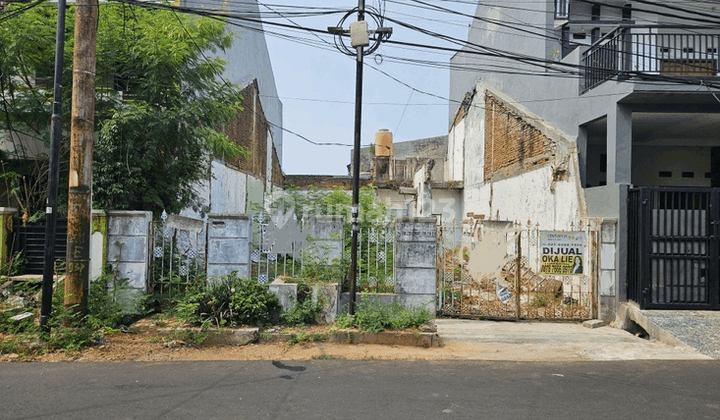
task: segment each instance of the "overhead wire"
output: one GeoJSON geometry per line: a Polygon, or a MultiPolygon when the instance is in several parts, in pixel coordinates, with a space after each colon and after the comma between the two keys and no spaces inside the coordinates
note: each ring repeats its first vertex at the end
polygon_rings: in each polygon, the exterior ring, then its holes
{"type": "MultiPolygon", "coordinates": [[[[386,17],[387,1],[378,0],[378,8],[382,19],[406,28],[452,44],[462,48],[452,48],[420,43],[397,41],[393,39],[384,41],[389,46],[402,49],[407,48],[425,51],[482,56],[489,61],[480,66],[459,65],[414,58],[382,55],[391,62],[431,67],[442,67],[472,71],[482,70],[548,77],[580,77],[584,67],[515,53],[491,48],[431,31],[403,21],[386,17]],[[494,64],[488,60],[509,60],[535,67],[540,71],[520,70],[517,66],[494,64]]],[[[327,31],[302,26],[288,18],[327,16],[346,12],[335,8],[296,6],[261,4],[278,16],[293,23],[285,24],[268,20],[268,15],[258,12],[240,14],[227,9],[221,10],[153,4],[135,0],[115,0],[122,3],[145,7],[165,8],[184,13],[191,13],[221,20],[228,24],[254,30],[303,44],[328,50],[329,44],[321,35],[327,35],[327,31]],[[286,32],[310,33],[321,41],[312,41],[300,35],[295,36],[286,32]],[[270,30],[261,26],[269,26],[280,30],[270,30]]],[[[476,20],[478,17],[419,0],[411,0],[404,2],[390,0],[389,2],[406,5],[412,3],[428,8],[476,20]]],[[[527,36],[558,40],[557,36],[539,33],[529,29],[519,29],[517,25],[506,25],[506,29],[523,33],[527,36]]],[[[698,81],[674,77],[649,77],[654,82],[692,83],[696,85],[698,81]]],[[[320,144],[291,131],[272,124],[313,144],[320,144]]],[[[250,5],[251,3],[239,1],[223,2],[224,5],[250,5]]],[[[481,3],[445,0],[441,3],[481,3]]],[[[498,20],[490,20],[485,23],[498,24],[498,20]]],[[[640,72],[629,72],[628,75],[641,75],[640,72]]],[[[430,94],[440,99],[450,100],[441,96],[430,94]]],[[[527,23],[528,28],[541,29],[527,23]]],[[[40,4],[46,0],[37,0],[34,5],[40,4]]],[[[415,91],[427,94],[410,86],[406,85],[415,91]]],[[[514,4],[533,3],[535,2],[514,2],[514,4]]],[[[509,9],[516,6],[508,6],[502,8],[509,9]]],[[[591,1],[579,0],[588,3],[596,3],[591,1]]],[[[0,21],[6,16],[0,15],[0,21]]],[[[693,11],[684,10],[689,13],[693,11]]]]}
{"type": "MultiPolygon", "coordinates": [[[[387,44],[393,44],[402,46],[411,47],[456,53],[462,53],[474,55],[486,55],[492,57],[518,61],[531,66],[539,67],[546,71],[550,71],[571,73],[580,76],[580,72],[585,68],[581,65],[576,65],[530,56],[517,54],[512,52],[500,50],[483,46],[424,29],[402,21],[385,17],[389,21],[433,37],[439,38],[463,47],[462,49],[443,47],[431,45],[398,41],[392,39],[383,41],[387,44]]],[[[190,13],[194,13],[206,16],[230,20],[234,19],[254,23],[262,23],[262,20],[226,12],[214,12],[192,8],[175,6],[164,6],[190,13]]],[[[656,75],[651,76],[645,75],[650,80],[662,82],[697,84],[695,80],[690,80],[685,78],[671,77],[656,75]]],[[[290,25],[277,22],[266,22],[266,24],[285,28],[298,29],[317,34],[328,34],[325,30],[304,27],[296,24],[290,25]]],[[[149,4],[134,0],[115,0],[117,1],[149,7],[154,7],[158,4],[149,4]]],[[[624,72],[632,76],[644,75],[642,72],[624,72]]],[[[414,2],[425,3],[419,0],[410,0],[414,2]]]]}

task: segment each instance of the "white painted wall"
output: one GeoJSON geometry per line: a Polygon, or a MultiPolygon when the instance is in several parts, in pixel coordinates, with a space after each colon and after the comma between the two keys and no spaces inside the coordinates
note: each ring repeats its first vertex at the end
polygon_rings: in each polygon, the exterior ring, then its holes
{"type": "Polygon", "coordinates": [[[432,198],[429,183],[427,179],[427,169],[426,165],[422,165],[415,173],[413,179],[413,185],[417,191],[417,197],[414,217],[430,217],[432,214],[432,198]]]}
{"type": "Polygon", "coordinates": [[[489,183],[472,192],[473,196],[481,198],[473,203],[465,202],[465,211],[477,214],[485,214],[488,219],[516,221],[526,223],[529,219],[533,224],[539,223],[542,229],[551,230],[560,230],[569,229],[571,221],[576,223],[580,213],[580,205],[577,192],[575,179],[558,182],[554,185],[555,192],[551,193],[552,169],[549,165],[539,169],[521,174],[515,177],[489,183]]]}
{"type": "MultiPolygon", "coordinates": [[[[454,142],[464,142],[464,188],[462,192],[460,210],[463,216],[470,212],[482,215],[487,219],[517,221],[525,223],[529,220],[534,224],[539,222],[542,229],[569,229],[572,222],[577,223],[577,219],[583,214],[584,202],[584,193],[580,186],[574,142],[565,134],[553,128],[542,124],[538,117],[496,92],[492,92],[515,108],[529,122],[560,145],[557,150],[554,162],[546,166],[502,180],[484,183],[485,110],[484,99],[486,86],[480,83],[476,87],[477,93],[466,117],[453,128],[451,135],[455,137],[454,142]],[[566,179],[553,183],[553,166],[558,167],[563,163],[569,174],[566,179]],[[461,132],[465,139],[457,139],[461,132]]],[[[455,166],[461,165],[456,161],[455,166]]]]}
{"type": "Polygon", "coordinates": [[[448,154],[445,167],[446,171],[446,180],[451,181],[463,181],[464,161],[465,135],[465,120],[462,120],[452,128],[448,136],[448,154]]]}
{"type": "Polygon", "coordinates": [[[210,201],[211,213],[222,214],[241,214],[246,213],[247,180],[250,175],[231,169],[219,162],[213,160],[212,167],[212,176],[210,180],[210,201]]]}

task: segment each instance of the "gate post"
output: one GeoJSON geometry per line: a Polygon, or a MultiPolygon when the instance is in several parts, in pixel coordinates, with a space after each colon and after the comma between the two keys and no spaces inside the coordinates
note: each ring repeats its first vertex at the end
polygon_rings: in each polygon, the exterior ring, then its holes
{"type": "Polygon", "coordinates": [[[0,273],[8,274],[10,273],[4,273],[6,266],[12,262],[12,250],[11,239],[13,228],[13,219],[17,214],[17,208],[0,207],[0,273]]]}
{"type": "Polygon", "coordinates": [[[108,218],[107,235],[107,259],[117,273],[117,278],[128,280],[129,294],[143,294],[147,292],[151,268],[150,249],[152,241],[151,236],[152,212],[144,211],[133,211],[113,210],[106,213],[108,218]]]}
{"type": "Polygon", "coordinates": [[[108,218],[104,210],[92,210],[92,223],[90,245],[90,260],[89,265],[90,281],[94,280],[104,273],[107,262],[107,240],[108,218]]]}
{"type": "Polygon", "coordinates": [[[437,259],[436,255],[437,237],[436,219],[434,217],[414,218],[403,217],[395,220],[396,226],[394,272],[396,293],[401,303],[406,307],[417,306],[424,306],[434,315],[436,311],[436,277],[437,259]]]}
{"type": "Polygon", "coordinates": [[[239,214],[232,215],[226,214],[209,214],[208,219],[206,249],[206,271],[208,282],[212,283],[222,276],[236,271],[238,277],[250,278],[252,274],[250,244],[252,236],[251,221],[249,215],[239,214]]]}
{"type": "Polygon", "coordinates": [[[643,310],[647,305],[651,294],[650,287],[652,283],[652,278],[647,271],[650,267],[650,257],[649,253],[650,241],[649,237],[653,221],[652,215],[654,206],[651,200],[651,192],[650,188],[641,188],[640,215],[640,224],[641,238],[638,242],[640,259],[639,257],[638,284],[638,303],[643,310]]]}

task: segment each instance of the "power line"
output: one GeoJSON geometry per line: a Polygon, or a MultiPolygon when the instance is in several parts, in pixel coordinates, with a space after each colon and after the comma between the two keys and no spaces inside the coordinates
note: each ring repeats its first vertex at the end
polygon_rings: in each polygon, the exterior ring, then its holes
{"type": "MultiPolygon", "coordinates": [[[[306,137],[284,127],[270,121],[265,115],[261,116],[252,106],[251,110],[255,115],[262,118],[268,124],[272,126],[294,135],[314,145],[321,146],[343,146],[352,147],[352,145],[330,142],[316,142],[306,137]]],[[[217,69],[211,61],[207,57],[187,29],[182,21],[173,9],[173,12],[183,29],[196,47],[200,53],[218,74],[217,69]]],[[[232,84],[225,78],[222,75],[218,75],[226,86],[233,88],[232,84]]],[[[245,98],[241,96],[241,101],[245,103],[245,98]]]]}

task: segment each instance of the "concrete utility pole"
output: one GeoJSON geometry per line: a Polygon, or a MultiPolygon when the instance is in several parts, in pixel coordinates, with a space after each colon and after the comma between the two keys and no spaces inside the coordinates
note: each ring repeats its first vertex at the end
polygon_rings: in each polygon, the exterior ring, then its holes
{"type": "MultiPolygon", "coordinates": [[[[353,169],[352,222],[350,284],[349,290],[350,296],[349,314],[354,315],[356,298],[358,238],[359,228],[359,187],[362,108],[362,103],[364,56],[373,52],[378,48],[383,37],[389,37],[392,32],[391,28],[380,27],[374,31],[369,30],[365,17],[367,11],[364,0],[359,0],[357,9],[358,21],[351,23],[349,32],[343,29],[342,24],[349,14],[344,16],[338,27],[329,27],[328,31],[340,37],[341,50],[348,55],[354,55],[356,59],[356,86],[355,109],[355,127],[354,134],[353,169]],[[350,34],[353,51],[342,44],[342,36],[348,33],[350,34]],[[378,34],[374,46],[367,50],[364,48],[370,46],[370,33],[378,34]]],[[[379,27],[382,21],[376,13],[375,17],[379,27]]]]}
{"type": "Polygon", "coordinates": [[[40,324],[45,330],[52,308],[52,302],[56,231],[57,213],[57,202],[59,178],[59,155],[62,126],[62,80],[64,45],[65,30],[66,0],[58,0],[58,10],[56,30],[56,43],[54,77],[53,113],[51,119],[51,135],[48,180],[48,194],[46,210],[46,234],[44,246],[44,263],[42,289],[42,300],[40,324]]]}
{"type": "Polygon", "coordinates": [[[67,270],[65,289],[65,306],[78,305],[78,310],[84,314],[87,310],[89,279],[89,260],[91,225],[92,162],[94,133],[96,50],[98,14],[98,0],[76,0],[76,11],[75,38],[71,124],[71,140],[68,207],[67,270]]]}
{"type": "Polygon", "coordinates": [[[359,228],[359,223],[358,219],[359,211],[359,189],[360,157],[361,135],[361,125],[363,78],[363,67],[364,47],[369,45],[369,37],[367,29],[367,24],[364,20],[365,10],[365,4],[364,0],[359,0],[358,11],[358,21],[351,24],[351,28],[352,46],[356,48],[356,87],[355,110],[355,125],[354,140],[353,171],[352,218],[351,255],[350,301],[349,310],[349,314],[353,316],[356,299],[357,267],[358,236],[359,228]]]}

